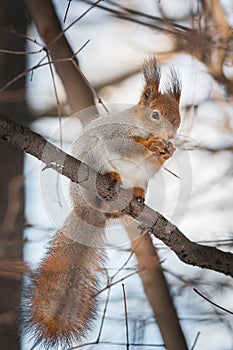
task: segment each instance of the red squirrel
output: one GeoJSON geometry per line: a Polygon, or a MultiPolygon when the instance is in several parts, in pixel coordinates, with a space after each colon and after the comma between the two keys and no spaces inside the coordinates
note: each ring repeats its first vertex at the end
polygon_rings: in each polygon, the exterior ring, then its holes
{"type": "MultiPolygon", "coordinates": [[[[26,330],[31,336],[35,345],[42,345],[47,349],[59,347],[67,348],[87,334],[95,317],[96,309],[96,295],[100,288],[98,283],[105,259],[104,248],[104,235],[106,223],[109,219],[121,216],[121,212],[111,208],[111,203],[105,203],[95,194],[91,194],[76,183],[71,183],[71,196],[73,204],[73,209],[64,226],[60,229],[51,242],[46,255],[36,272],[31,276],[24,302],[23,312],[26,330]]],[[[145,80],[145,84],[138,104],[120,113],[101,116],[92,121],[82,132],[73,147],[73,155],[102,174],[109,176],[126,189],[130,188],[135,196],[140,200],[144,201],[146,191],[149,180],[167,159],[173,155],[174,148],[171,140],[175,137],[180,124],[179,104],[181,91],[181,83],[174,69],[170,69],[170,75],[166,84],[164,93],[160,91],[160,66],[153,56],[143,64],[143,72],[145,80]]]]}

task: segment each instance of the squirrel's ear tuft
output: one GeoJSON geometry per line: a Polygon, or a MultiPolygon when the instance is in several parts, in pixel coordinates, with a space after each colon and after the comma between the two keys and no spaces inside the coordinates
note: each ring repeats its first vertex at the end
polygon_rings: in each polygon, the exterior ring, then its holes
{"type": "Polygon", "coordinates": [[[151,84],[157,92],[158,94],[160,81],[161,76],[160,67],[155,57],[156,56],[152,56],[143,63],[143,74],[147,84],[151,84]]]}
{"type": "Polygon", "coordinates": [[[169,79],[168,77],[169,81],[170,82],[166,83],[166,92],[174,97],[177,101],[179,104],[180,100],[182,86],[179,74],[178,73],[174,68],[175,67],[170,67],[169,70],[170,70],[169,79]]]}

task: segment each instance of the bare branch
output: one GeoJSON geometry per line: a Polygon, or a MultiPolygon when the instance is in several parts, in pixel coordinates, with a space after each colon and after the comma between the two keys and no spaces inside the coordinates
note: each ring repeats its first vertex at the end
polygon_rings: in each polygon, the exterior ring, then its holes
{"type": "MultiPolygon", "coordinates": [[[[192,28],[178,24],[165,16],[162,18],[128,8],[118,3],[114,3],[110,0],[106,2],[108,6],[101,4],[97,4],[98,7],[110,13],[114,16],[120,19],[136,23],[169,35],[172,39],[173,43],[173,53],[175,54],[184,51],[196,58],[205,64],[216,81],[224,86],[229,95],[233,95],[233,87],[232,80],[224,75],[223,70],[223,65],[228,57],[230,58],[233,39],[233,31],[228,23],[221,5],[218,0],[201,0],[204,10],[207,14],[206,25],[203,25],[202,16],[200,16],[200,22],[197,28],[193,26],[192,28]]],[[[82,0],[84,3],[93,4],[92,0],[82,0]]]]}
{"type": "Polygon", "coordinates": [[[68,15],[69,10],[72,0],[68,0],[68,4],[66,9],[63,21],[63,23],[65,23],[68,15]]]}
{"type": "Polygon", "coordinates": [[[123,294],[124,308],[125,314],[125,318],[126,334],[126,350],[129,350],[129,335],[128,318],[127,306],[126,297],[125,288],[124,284],[122,284],[123,294]]]}
{"type": "MultiPolygon", "coordinates": [[[[115,8],[106,6],[102,4],[97,4],[97,8],[98,7],[108,12],[121,19],[130,21],[144,25],[158,30],[163,31],[166,33],[177,35],[186,36],[190,29],[187,27],[171,22],[169,24],[160,17],[154,16],[138,11],[132,9],[124,6],[118,3],[114,3],[108,0],[107,3],[114,4],[115,8]]],[[[93,4],[92,0],[80,0],[89,4],[93,4]]]]}
{"type": "Polygon", "coordinates": [[[220,309],[225,312],[229,313],[229,314],[233,315],[233,312],[215,303],[208,298],[195,288],[193,289],[195,293],[196,293],[211,304],[216,307],[220,309]]]}
{"type": "Polygon", "coordinates": [[[198,332],[194,340],[194,342],[190,350],[194,350],[196,346],[198,340],[201,333],[199,332],[198,332]]]}
{"type": "Polygon", "coordinates": [[[94,186],[89,186],[93,181],[87,181],[91,178],[96,178],[99,195],[104,199],[110,201],[116,199],[119,195],[123,206],[122,213],[130,216],[140,223],[143,230],[149,232],[162,241],[176,253],[180,260],[188,264],[217,271],[233,277],[233,254],[229,252],[225,252],[213,247],[204,246],[191,241],[175,226],[159,213],[154,211],[149,207],[143,203],[138,201],[136,197],[132,197],[132,200],[128,204],[128,192],[107,177],[100,174],[80,161],[62,151],[47,141],[40,135],[21,125],[12,121],[0,114],[0,138],[5,141],[31,154],[44,162],[47,168],[51,168],[64,175],[88,190],[94,193],[94,186]]]}

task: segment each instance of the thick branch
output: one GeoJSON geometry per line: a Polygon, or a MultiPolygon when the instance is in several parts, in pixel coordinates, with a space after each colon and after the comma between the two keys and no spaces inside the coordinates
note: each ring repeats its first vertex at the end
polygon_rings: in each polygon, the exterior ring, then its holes
{"type": "Polygon", "coordinates": [[[217,271],[233,277],[233,254],[229,252],[225,252],[213,247],[204,246],[191,241],[175,226],[170,223],[166,218],[143,203],[139,201],[134,197],[128,202],[128,192],[114,183],[108,178],[95,172],[96,171],[84,164],[80,161],[62,151],[45,140],[42,136],[19,124],[12,121],[0,114],[0,138],[5,141],[12,144],[43,161],[47,168],[51,168],[71,179],[72,181],[89,190],[90,192],[95,191],[95,187],[92,181],[88,180],[96,178],[99,195],[106,200],[113,201],[120,195],[123,209],[122,212],[132,217],[139,222],[143,230],[148,231],[156,237],[161,240],[176,253],[180,260],[188,264],[217,271]]]}

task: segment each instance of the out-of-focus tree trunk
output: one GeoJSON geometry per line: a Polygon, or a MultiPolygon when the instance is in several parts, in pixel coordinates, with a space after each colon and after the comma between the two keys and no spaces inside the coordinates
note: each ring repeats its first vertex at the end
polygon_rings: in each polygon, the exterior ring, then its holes
{"type": "MultiPolygon", "coordinates": [[[[0,192],[0,260],[22,260],[22,236],[24,225],[24,183],[23,176],[24,154],[23,152],[6,143],[0,142],[0,167],[1,171],[0,192]]],[[[19,294],[21,281],[9,277],[0,277],[0,348],[10,350],[20,349],[20,345],[18,340],[15,320],[17,316],[17,312],[20,302],[19,294]]],[[[0,48],[10,50],[25,51],[25,38],[15,33],[26,34],[26,30],[27,20],[25,14],[25,8],[23,0],[1,0],[0,5],[0,48]]],[[[28,122],[24,117],[28,115],[27,106],[25,100],[25,79],[20,79],[8,89],[0,93],[0,111],[11,118],[15,119],[24,124],[28,122]]],[[[10,80],[25,70],[26,56],[0,53],[0,89],[10,80]]]]}
{"type": "Polygon", "coordinates": [[[188,350],[187,345],[172,299],[166,279],[164,275],[156,249],[153,245],[151,238],[148,233],[147,233],[140,237],[140,230],[138,229],[138,225],[135,221],[125,227],[132,242],[132,249],[136,256],[140,270],[142,269],[139,274],[143,283],[144,290],[152,309],[167,350],[188,350]]]}

